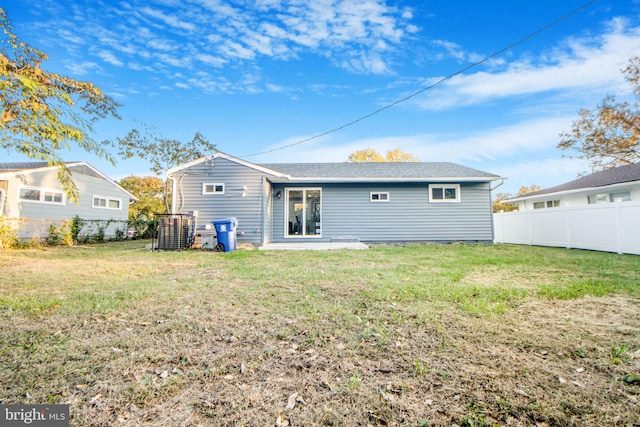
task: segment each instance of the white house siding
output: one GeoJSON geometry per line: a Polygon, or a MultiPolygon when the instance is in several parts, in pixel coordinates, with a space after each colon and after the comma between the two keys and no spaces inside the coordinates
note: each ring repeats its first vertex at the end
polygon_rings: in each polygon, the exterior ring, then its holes
{"type": "Polygon", "coordinates": [[[360,241],[373,242],[435,241],[493,241],[492,220],[489,183],[461,183],[461,203],[429,203],[428,183],[398,183],[396,184],[337,184],[275,185],[273,191],[283,191],[282,199],[274,201],[273,242],[286,241],[285,233],[286,229],[284,217],[284,188],[307,187],[322,187],[322,238],[308,237],[307,241],[325,241],[347,237],[357,237],[360,241]],[[370,202],[370,194],[372,192],[389,192],[389,202],[370,202]]]}
{"type": "Polygon", "coordinates": [[[214,232],[205,228],[213,221],[233,217],[238,219],[237,241],[257,244],[261,244],[263,239],[263,174],[256,170],[223,158],[217,158],[197,164],[176,172],[172,176],[176,182],[175,206],[171,208],[174,213],[192,213],[197,211],[196,233],[204,234],[214,232]],[[225,187],[224,194],[202,195],[202,183],[223,183],[225,187]]]}
{"type": "Polygon", "coordinates": [[[588,196],[603,193],[609,193],[621,191],[630,191],[631,201],[640,200],[640,185],[636,185],[631,187],[627,187],[623,184],[619,184],[612,188],[608,186],[563,194],[555,194],[551,193],[546,195],[542,195],[534,199],[519,201],[519,210],[521,211],[529,209],[533,209],[533,203],[538,202],[556,200],[560,200],[560,207],[565,206],[575,206],[588,205],[588,196]]]}
{"type": "MultiPolygon", "coordinates": [[[[82,169],[72,169],[72,178],[77,187],[80,196],[77,204],[65,200],[65,204],[59,204],[23,201],[19,199],[19,191],[22,186],[29,186],[52,190],[63,191],[58,179],[56,170],[45,170],[21,174],[9,180],[6,197],[6,203],[5,217],[13,219],[20,219],[19,238],[25,239],[46,237],[50,223],[54,222],[58,226],[64,221],[77,216],[84,220],[97,220],[112,221],[105,229],[105,236],[110,237],[114,236],[117,228],[126,232],[129,203],[129,195],[110,182],[93,173],[89,174],[82,173],[82,169]],[[93,194],[121,200],[120,209],[99,209],[92,206],[93,194]]],[[[98,224],[87,223],[87,230],[83,229],[82,234],[91,234],[96,232],[98,224]]]]}

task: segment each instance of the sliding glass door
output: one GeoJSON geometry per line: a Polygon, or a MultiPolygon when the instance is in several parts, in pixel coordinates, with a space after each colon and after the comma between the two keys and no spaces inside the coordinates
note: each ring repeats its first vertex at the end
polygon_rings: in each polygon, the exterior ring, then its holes
{"type": "Polygon", "coordinates": [[[321,236],[321,188],[297,188],[286,190],[286,201],[287,211],[286,220],[288,225],[287,236],[290,237],[321,236]]]}

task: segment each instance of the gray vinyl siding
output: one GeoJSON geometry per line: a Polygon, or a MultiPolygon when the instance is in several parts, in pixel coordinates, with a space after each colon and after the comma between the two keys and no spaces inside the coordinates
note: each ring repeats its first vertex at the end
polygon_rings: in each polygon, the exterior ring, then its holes
{"type": "Polygon", "coordinates": [[[237,241],[255,244],[262,244],[264,214],[265,208],[263,201],[265,189],[263,183],[263,174],[256,170],[222,158],[215,158],[209,161],[197,164],[174,173],[176,193],[176,206],[172,208],[173,213],[190,213],[197,211],[196,233],[207,233],[206,226],[213,221],[233,217],[238,219],[237,241]],[[202,194],[202,183],[222,183],[226,186],[224,194],[202,194]]]}
{"type": "Polygon", "coordinates": [[[77,204],[70,202],[63,194],[64,204],[19,200],[19,192],[21,187],[32,187],[46,190],[63,191],[58,179],[56,170],[39,171],[22,174],[9,180],[6,198],[6,209],[5,214],[6,218],[20,219],[18,237],[22,239],[42,238],[47,236],[50,223],[54,223],[58,228],[62,226],[64,220],[69,220],[76,216],[85,221],[85,227],[81,230],[81,235],[94,234],[98,226],[103,227],[106,237],[114,237],[117,229],[126,232],[130,200],[129,195],[111,182],[101,177],[89,168],[72,168],[72,178],[78,189],[79,199],[77,204]],[[101,196],[105,198],[116,199],[120,200],[120,209],[93,208],[93,195],[101,196]]]}
{"type": "MultiPolygon", "coordinates": [[[[284,212],[285,205],[284,188],[293,188],[322,187],[322,238],[310,237],[303,240],[310,241],[326,241],[348,237],[355,237],[366,242],[432,241],[485,241],[489,242],[493,240],[493,229],[489,183],[461,183],[461,201],[457,203],[429,203],[428,183],[405,183],[401,184],[341,184],[275,185],[272,192],[283,191],[282,199],[273,198],[273,242],[287,242],[284,212]],[[370,194],[372,192],[389,192],[390,202],[370,202],[370,194]]],[[[289,240],[301,241],[297,237],[289,240]]]]}
{"type": "Polygon", "coordinates": [[[68,200],[62,205],[58,204],[22,201],[18,199],[19,187],[25,186],[63,191],[57,179],[57,171],[53,170],[21,175],[20,179],[13,179],[12,191],[6,196],[13,199],[18,212],[11,212],[11,217],[58,220],[70,219],[77,215],[82,219],[93,220],[128,220],[129,196],[112,183],[102,178],[78,173],[72,173],[72,178],[77,187],[80,197],[77,205],[68,200]],[[117,199],[121,200],[120,209],[101,209],[92,207],[93,195],[117,199]]]}

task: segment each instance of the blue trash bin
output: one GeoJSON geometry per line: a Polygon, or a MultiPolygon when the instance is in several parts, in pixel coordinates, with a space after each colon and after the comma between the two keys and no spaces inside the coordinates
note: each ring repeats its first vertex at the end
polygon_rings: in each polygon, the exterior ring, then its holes
{"type": "Polygon", "coordinates": [[[236,251],[236,231],[238,224],[238,220],[234,217],[211,221],[216,230],[218,244],[216,249],[225,252],[236,251]]]}

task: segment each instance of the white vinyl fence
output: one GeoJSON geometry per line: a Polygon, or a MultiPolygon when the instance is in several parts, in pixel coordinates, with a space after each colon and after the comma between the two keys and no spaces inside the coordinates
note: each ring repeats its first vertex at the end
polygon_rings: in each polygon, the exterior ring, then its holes
{"type": "Polygon", "coordinates": [[[516,244],[573,248],[632,254],[640,254],[640,201],[560,207],[494,214],[494,226],[495,242],[516,244]]]}

